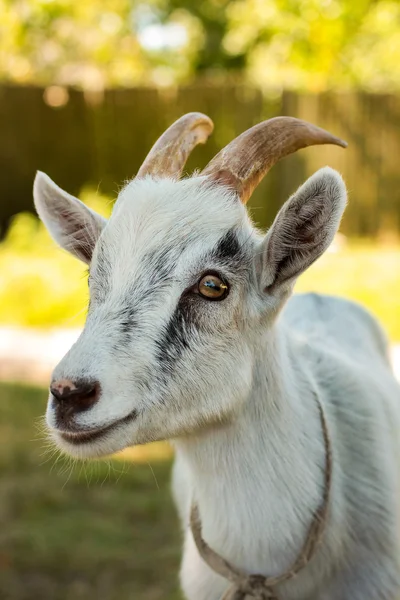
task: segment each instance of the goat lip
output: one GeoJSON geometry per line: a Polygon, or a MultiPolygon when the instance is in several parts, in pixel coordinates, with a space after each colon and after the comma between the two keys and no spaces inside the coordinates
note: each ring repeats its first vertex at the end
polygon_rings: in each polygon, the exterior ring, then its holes
{"type": "Polygon", "coordinates": [[[76,445],[88,443],[95,441],[116,429],[120,426],[132,422],[137,418],[138,414],[137,410],[134,410],[126,416],[102,428],[87,429],[67,431],[56,430],[59,436],[65,441],[71,444],[76,445]]]}

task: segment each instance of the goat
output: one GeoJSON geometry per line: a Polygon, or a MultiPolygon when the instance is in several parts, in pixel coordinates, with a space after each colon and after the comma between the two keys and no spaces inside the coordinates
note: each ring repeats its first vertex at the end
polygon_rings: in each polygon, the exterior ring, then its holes
{"type": "Polygon", "coordinates": [[[357,304],[338,298],[314,294],[291,296],[295,281],[330,245],[346,205],[346,190],[340,174],[326,166],[313,175],[285,203],[265,236],[253,227],[244,205],[260,180],[279,159],[306,146],[329,143],[345,146],[344,142],[316,126],[286,116],[265,121],[240,135],[218,154],[202,172],[180,180],[187,157],[195,145],[204,142],[214,127],[207,116],[192,112],[175,122],[154,145],[135,178],[121,190],[108,222],[54,184],[46,174],[38,173],[33,187],[36,210],[57,243],[89,265],[90,300],[86,324],[78,340],[54,370],[46,416],[50,434],[59,448],[76,458],[96,457],[155,440],[171,440],[177,453],[173,473],[173,492],[184,529],[184,549],[180,582],[188,600],[217,600],[230,589],[228,581],[203,560],[199,541],[243,573],[275,577],[288,571],[299,555],[322,502],[325,511],[320,542],[296,576],[287,578],[273,590],[281,600],[394,600],[400,594],[399,449],[400,389],[390,369],[386,338],[372,316],[357,304]],[[188,526],[192,505],[201,522],[201,534],[188,526]]]}

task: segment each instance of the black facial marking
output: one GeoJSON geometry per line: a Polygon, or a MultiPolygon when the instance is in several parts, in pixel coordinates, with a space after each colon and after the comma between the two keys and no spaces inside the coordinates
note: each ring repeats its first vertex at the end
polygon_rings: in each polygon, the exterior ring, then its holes
{"type": "Polygon", "coordinates": [[[141,279],[139,287],[137,282],[133,282],[129,290],[127,298],[127,302],[134,300],[142,311],[152,300],[154,294],[164,286],[170,283],[176,262],[173,253],[176,252],[176,248],[159,248],[148,253],[143,258],[143,272],[147,273],[147,280],[141,279]]]}
{"type": "Polygon", "coordinates": [[[150,275],[149,285],[155,285],[162,281],[169,279],[174,269],[176,262],[174,255],[176,252],[176,248],[170,247],[162,247],[152,251],[147,254],[144,260],[148,266],[146,270],[150,275]]]}
{"type": "Polygon", "coordinates": [[[133,307],[128,306],[122,310],[117,318],[118,318],[119,325],[122,333],[125,334],[130,334],[135,327],[137,327],[136,312],[133,307]]]}
{"type": "Polygon", "coordinates": [[[156,285],[163,281],[168,280],[173,270],[174,265],[170,263],[166,255],[162,256],[162,252],[157,255],[154,252],[151,257],[148,257],[149,269],[148,268],[149,276],[149,285],[156,285]]]}
{"type": "Polygon", "coordinates": [[[120,352],[125,350],[132,340],[132,336],[137,335],[138,329],[138,323],[136,311],[134,307],[127,305],[114,313],[109,315],[113,322],[117,323],[119,328],[118,341],[113,344],[114,350],[120,352]]]}
{"type": "Polygon", "coordinates": [[[157,341],[157,360],[166,370],[171,371],[176,363],[185,351],[190,348],[190,339],[195,330],[194,324],[190,323],[188,305],[187,307],[186,302],[181,300],[176,307],[175,311],[165,329],[163,337],[157,341]]]}
{"type": "Polygon", "coordinates": [[[236,264],[240,262],[243,258],[243,251],[242,247],[239,242],[235,229],[233,228],[227,232],[223,238],[221,238],[216,247],[212,253],[212,258],[220,262],[227,263],[232,263],[236,264]]]}
{"type": "MultiPolygon", "coordinates": [[[[157,343],[157,360],[169,373],[183,354],[191,348],[191,342],[197,335],[201,326],[201,315],[202,309],[199,305],[199,299],[191,293],[182,295],[179,301],[174,313],[165,329],[164,335],[157,343]]],[[[207,257],[207,261],[232,268],[238,267],[242,262],[244,258],[244,254],[243,249],[237,237],[236,230],[233,228],[226,233],[207,257]]]]}

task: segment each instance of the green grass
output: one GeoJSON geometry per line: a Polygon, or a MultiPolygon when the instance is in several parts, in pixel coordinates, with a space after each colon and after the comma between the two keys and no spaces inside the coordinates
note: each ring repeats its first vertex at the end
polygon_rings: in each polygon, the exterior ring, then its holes
{"type": "Polygon", "coordinates": [[[180,533],[169,490],[170,457],[147,464],[142,450],[141,463],[119,460],[96,462],[83,467],[80,463],[72,469],[64,459],[56,460],[43,453],[46,445],[38,430],[38,423],[45,410],[46,390],[13,385],[0,384],[0,599],[8,600],[180,600],[178,577],[180,546],[180,533]]]}

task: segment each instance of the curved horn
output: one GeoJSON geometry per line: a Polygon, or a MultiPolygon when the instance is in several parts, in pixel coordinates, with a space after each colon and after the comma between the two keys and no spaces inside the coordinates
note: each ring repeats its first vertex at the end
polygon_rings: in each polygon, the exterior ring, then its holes
{"type": "Polygon", "coordinates": [[[196,145],[205,142],[213,130],[213,123],[210,118],[201,113],[193,112],[183,116],[175,122],[164,132],[151,149],[139,170],[137,177],[141,178],[147,175],[163,176],[166,177],[180,176],[189,155],[196,145]]]}
{"type": "Polygon", "coordinates": [[[240,135],[219,152],[204,169],[200,175],[206,175],[213,180],[229,186],[235,190],[243,203],[247,202],[256,186],[271,168],[282,158],[302,148],[313,145],[326,144],[334,144],[347,148],[347,143],[324,130],[305,121],[290,117],[274,117],[251,128],[240,135]]]}

